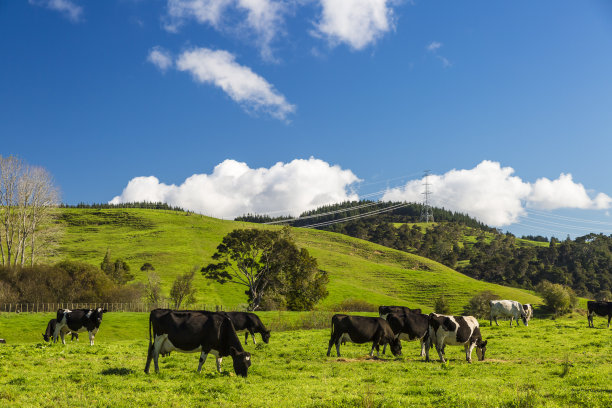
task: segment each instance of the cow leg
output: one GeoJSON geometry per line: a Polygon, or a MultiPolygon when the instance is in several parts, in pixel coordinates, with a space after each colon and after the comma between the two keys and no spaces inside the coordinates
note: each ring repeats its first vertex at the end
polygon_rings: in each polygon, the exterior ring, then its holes
{"type": "Polygon", "coordinates": [[[65,339],[65,334],[64,332],[60,332],[60,335],[62,343],[63,344],[65,345],[66,344],[65,339]]]}
{"type": "Polygon", "coordinates": [[[593,320],[592,315],[589,310],[587,315],[588,325],[589,328],[593,327],[592,324],[593,324],[593,320]]]}
{"type": "Polygon", "coordinates": [[[207,358],[208,353],[206,351],[202,351],[199,360],[199,362],[197,370],[198,373],[201,372],[202,367],[205,362],[207,358]]]}
{"type": "Polygon", "coordinates": [[[610,322],[612,319],[612,315],[609,315],[608,318],[608,323],[607,328],[610,328],[610,322]]]}
{"type": "Polygon", "coordinates": [[[340,356],[340,352],[339,347],[340,337],[337,336],[333,334],[332,335],[329,342],[327,354],[328,358],[330,356],[331,346],[335,344],[336,346],[337,354],[338,358],[340,356]]]}
{"type": "Polygon", "coordinates": [[[93,346],[94,344],[95,333],[93,331],[89,331],[88,334],[89,334],[90,346],[93,346]]]}
{"type": "Polygon", "coordinates": [[[496,317],[495,315],[494,320],[496,324],[496,326],[499,326],[497,318],[497,315],[496,317]]]}
{"type": "Polygon", "coordinates": [[[256,345],[256,341],[254,332],[250,331],[249,331],[251,335],[253,340],[253,344],[256,345]]]}
{"type": "Polygon", "coordinates": [[[420,356],[422,357],[425,356],[426,352],[425,350],[426,344],[426,342],[422,339],[420,339],[421,348],[421,352],[420,356]]]}
{"type": "Polygon", "coordinates": [[[386,352],[386,348],[387,344],[385,344],[384,343],[382,355],[383,354],[384,356],[386,352]]]}
{"type": "Polygon", "coordinates": [[[221,369],[222,357],[217,357],[216,360],[217,371],[220,373],[222,372],[221,369]]]}
{"type": "Polygon", "coordinates": [[[466,354],[466,359],[468,363],[472,363],[471,354],[472,356],[473,348],[475,347],[476,343],[470,343],[472,344],[467,344],[464,346],[466,354]]]}
{"type": "Polygon", "coordinates": [[[440,360],[440,362],[444,363],[446,362],[444,356],[444,350],[442,345],[442,347],[437,344],[436,345],[436,350],[438,353],[440,360]]]}
{"type": "Polygon", "coordinates": [[[165,341],[167,337],[167,335],[163,335],[159,336],[156,336],[154,341],[154,345],[153,356],[155,372],[159,374],[159,363],[158,365],[159,356],[160,352],[165,341]]]}

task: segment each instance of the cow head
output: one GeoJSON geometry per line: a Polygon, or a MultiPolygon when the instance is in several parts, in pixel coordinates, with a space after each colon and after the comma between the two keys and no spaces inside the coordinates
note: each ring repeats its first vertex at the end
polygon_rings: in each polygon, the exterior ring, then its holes
{"type": "Polygon", "coordinates": [[[525,326],[528,326],[528,317],[527,313],[523,310],[521,314],[521,318],[525,326]]]}
{"type": "Polygon", "coordinates": [[[49,342],[50,340],[50,336],[44,333],[42,335],[45,342],[49,342]]]}
{"type": "Polygon", "coordinates": [[[263,341],[267,344],[269,343],[270,335],[271,330],[265,330],[261,333],[263,341]]]}
{"type": "Polygon", "coordinates": [[[394,337],[390,342],[390,348],[393,355],[398,356],[402,354],[401,351],[402,349],[401,342],[398,336],[397,338],[394,337]]]}
{"type": "Polygon", "coordinates": [[[486,346],[488,341],[482,341],[482,339],[478,339],[476,343],[476,352],[479,360],[482,361],[485,359],[486,346]]]}
{"type": "Polygon", "coordinates": [[[247,377],[248,369],[251,364],[251,354],[245,351],[241,352],[234,347],[230,347],[230,352],[233,362],[234,370],[236,374],[243,377],[247,377]]]}
{"type": "Polygon", "coordinates": [[[91,315],[91,320],[96,323],[97,327],[98,326],[102,323],[103,314],[108,311],[106,309],[98,308],[92,311],[94,312],[91,315]]]}

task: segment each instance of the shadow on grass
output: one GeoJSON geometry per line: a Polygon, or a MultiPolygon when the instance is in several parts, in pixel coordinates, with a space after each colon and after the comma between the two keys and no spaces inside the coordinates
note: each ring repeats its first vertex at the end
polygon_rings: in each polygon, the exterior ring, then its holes
{"type": "Polygon", "coordinates": [[[121,376],[130,375],[134,373],[134,370],[126,368],[108,368],[110,369],[106,369],[101,372],[102,375],[116,375],[121,376]]]}

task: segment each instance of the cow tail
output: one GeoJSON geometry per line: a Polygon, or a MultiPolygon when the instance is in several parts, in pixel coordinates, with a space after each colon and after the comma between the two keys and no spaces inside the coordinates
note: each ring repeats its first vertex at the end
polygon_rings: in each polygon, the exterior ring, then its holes
{"type": "Polygon", "coordinates": [[[149,341],[150,347],[153,343],[152,342],[152,323],[151,316],[150,314],[149,321],[149,341]]]}

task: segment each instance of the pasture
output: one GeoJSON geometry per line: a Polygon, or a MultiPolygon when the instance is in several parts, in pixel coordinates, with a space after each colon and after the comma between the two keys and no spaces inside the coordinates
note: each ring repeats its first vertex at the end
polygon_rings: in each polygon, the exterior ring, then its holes
{"type": "Polygon", "coordinates": [[[606,329],[604,318],[595,318],[595,329],[588,329],[586,316],[579,315],[555,320],[533,319],[528,327],[509,328],[506,321],[490,328],[488,321],[480,321],[483,335],[489,342],[485,361],[468,364],[464,358],[463,347],[446,347],[447,364],[421,361],[418,342],[403,343],[403,355],[397,359],[388,355],[379,359],[367,357],[370,345],[341,345],[342,358],[325,356],[330,333],[328,313],[292,313],[264,312],[259,314],[265,324],[274,330],[269,344],[263,344],[257,334],[258,344],[245,346],[253,355],[253,364],[246,379],[234,375],[230,358],[224,359],[223,373],[217,374],[212,356],[208,359],[201,374],[196,373],[199,354],[174,353],[160,360],[160,373],[147,375],[143,372],[148,342],[148,313],[107,313],[93,347],[89,347],[85,332],[79,342],[51,345],[43,342],[41,334],[52,314],[0,314],[0,336],[8,341],[0,347],[0,407],[41,406],[111,406],[115,407],[144,406],[182,407],[187,406],[230,406],[383,407],[416,406],[473,407],[607,407],[612,406],[612,330],[606,329]],[[320,327],[305,330],[298,327],[320,327]]]}

